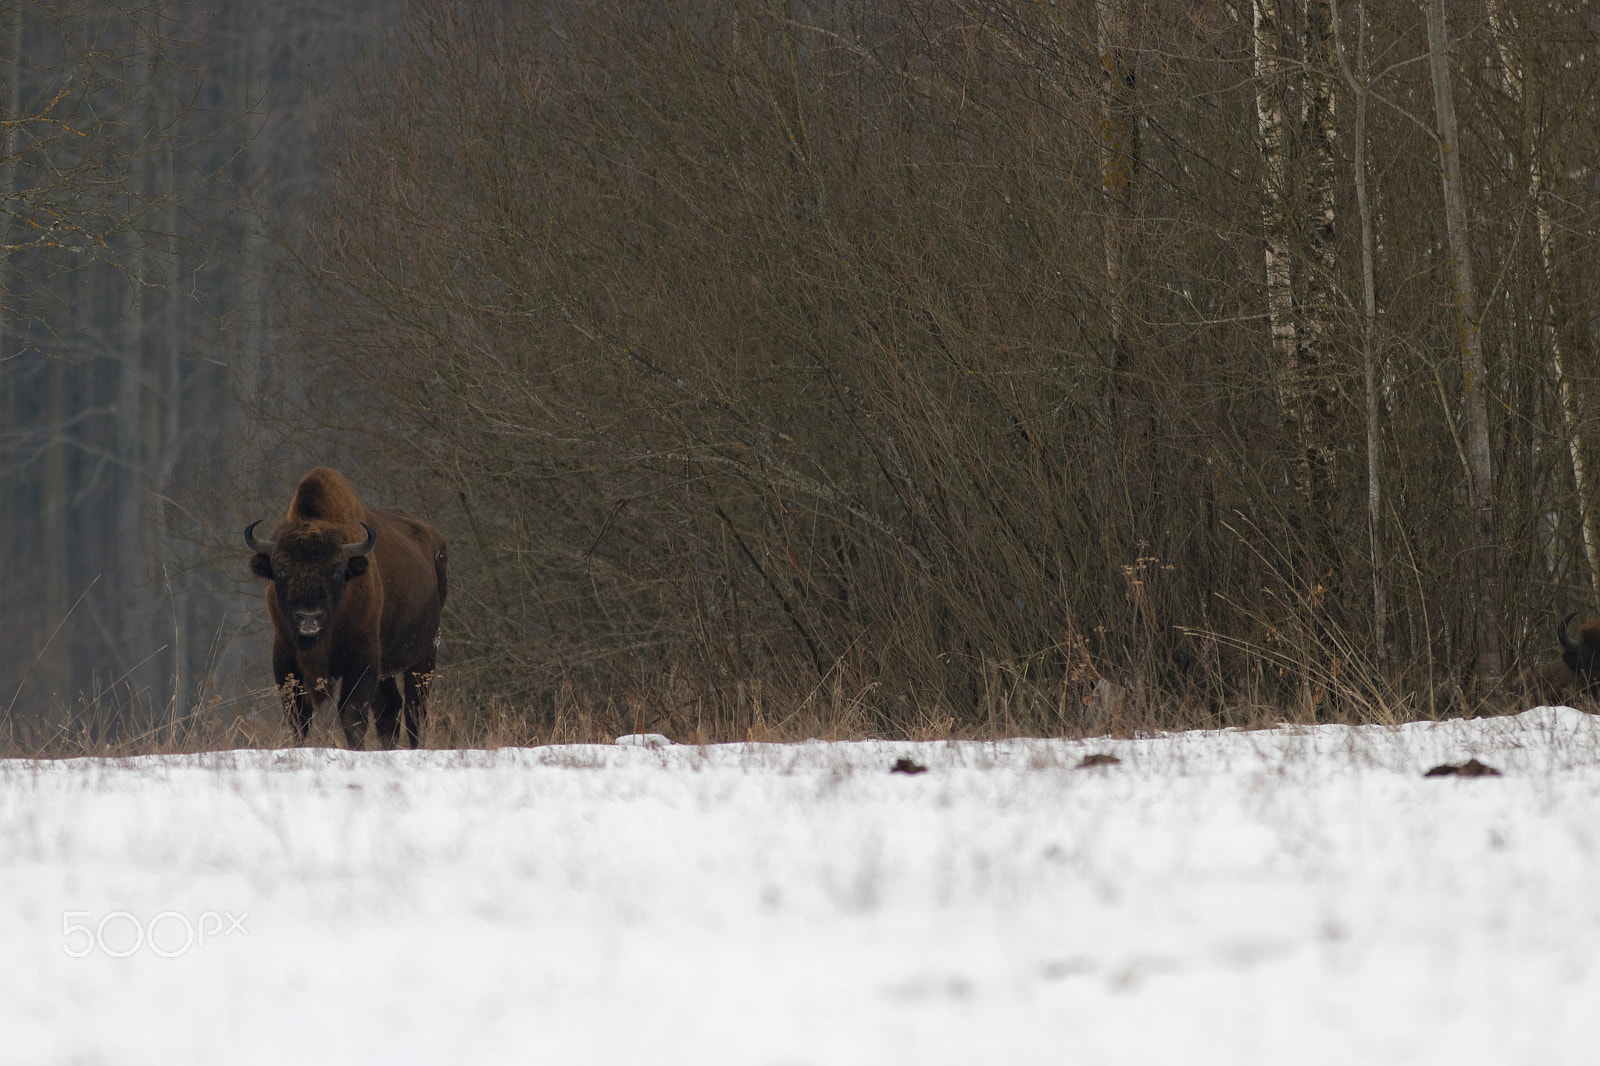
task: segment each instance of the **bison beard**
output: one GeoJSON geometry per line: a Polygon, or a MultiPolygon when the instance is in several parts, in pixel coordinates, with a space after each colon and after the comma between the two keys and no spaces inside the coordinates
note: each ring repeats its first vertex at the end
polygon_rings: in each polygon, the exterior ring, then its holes
{"type": "Polygon", "coordinates": [[[398,508],[368,509],[343,475],[321,466],[303,476],[287,513],[265,541],[254,536],[259,520],[244,530],[253,573],[268,580],[267,603],[274,632],[272,673],[297,738],[303,743],[318,702],[339,686],[339,719],[350,748],[362,748],[371,707],[382,746],[396,747],[403,713],[408,746],[418,746],[435,662],[437,632],[447,587],[445,539],[435,527],[398,508]]]}

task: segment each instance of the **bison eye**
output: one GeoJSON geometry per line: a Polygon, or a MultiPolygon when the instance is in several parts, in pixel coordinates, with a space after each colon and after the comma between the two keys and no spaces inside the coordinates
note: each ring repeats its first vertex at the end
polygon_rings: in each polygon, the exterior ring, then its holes
{"type": "Polygon", "coordinates": [[[281,566],[273,566],[273,575],[274,581],[281,583],[285,582],[287,578],[286,570],[281,566]]]}

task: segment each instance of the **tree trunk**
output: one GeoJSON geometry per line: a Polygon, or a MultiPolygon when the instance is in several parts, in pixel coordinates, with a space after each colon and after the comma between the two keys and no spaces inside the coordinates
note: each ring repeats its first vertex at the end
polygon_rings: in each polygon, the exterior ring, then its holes
{"type": "MultiPolygon", "coordinates": [[[[18,388],[14,383],[20,346],[13,341],[12,329],[21,325],[11,314],[10,246],[12,242],[11,202],[16,190],[15,162],[19,148],[23,19],[20,6],[8,6],[3,13],[4,55],[0,60],[4,68],[3,101],[4,136],[0,143],[0,229],[0,315],[0,441],[12,439],[18,427],[18,388]]],[[[7,579],[18,558],[20,508],[13,505],[0,514],[0,605],[12,600],[16,593],[7,579]]],[[[0,453],[0,498],[16,501],[18,479],[11,472],[13,463],[0,453]]]]}
{"type": "MultiPolygon", "coordinates": [[[[1254,65],[1258,127],[1265,174],[1262,192],[1265,274],[1271,340],[1278,377],[1278,396],[1282,420],[1293,441],[1301,440],[1304,422],[1303,385],[1297,372],[1298,352],[1285,199],[1287,184],[1287,141],[1280,65],[1279,12],[1277,0],[1255,0],[1253,26],[1254,65]]],[[[1307,487],[1302,452],[1293,465],[1298,487],[1307,487]]]]}
{"type": "Polygon", "coordinates": [[[1381,404],[1375,285],[1374,238],[1366,156],[1367,129],[1366,122],[1370,73],[1366,51],[1366,12],[1363,2],[1356,6],[1356,69],[1352,72],[1344,50],[1337,3],[1330,1],[1334,43],[1340,71],[1355,100],[1353,160],[1353,177],[1359,218],[1362,261],[1362,351],[1366,424],[1367,520],[1372,577],[1374,661],[1381,673],[1387,658],[1388,599],[1382,517],[1381,404]]]}
{"type": "MultiPolygon", "coordinates": [[[[172,254],[169,210],[154,215],[149,230],[132,234],[132,300],[125,319],[118,369],[117,454],[122,471],[115,551],[121,617],[114,622],[121,656],[129,665],[125,681],[132,692],[164,693],[172,660],[160,655],[161,648],[172,644],[161,563],[165,560],[162,475],[167,453],[173,389],[172,254]]],[[[158,134],[167,121],[163,97],[166,77],[157,24],[148,27],[138,58],[140,68],[130,126],[132,136],[146,136],[159,148],[141,155],[137,190],[146,203],[156,204],[169,195],[171,153],[158,134]]],[[[130,732],[147,731],[155,722],[129,720],[119,725],[130,732]]],[[[168,703],[159,699],[130,706],[150,708],[168,703]]]]}
{"type": "Polygon", "coordinates": [[[1290,141],[1287,114],[1290,82],[1283,69],[1280,0],[1254,0],[1253,43],[1258,130],[1264,166],[1262,198],[1267,301],[1283,437],[1290,454],[1288,465],[1293,494],[1292,519],[1296,534],[1290,557],[1308,602],[1325,604],[1339,566],[1332,530],[1335,467],[1329,442],[1336,399],[1329,331],[1335,270],[1334,215],[1333,99],[1328,80],[1309,73],[1326,69],[1329,22],[1326,0],[1308,0],[1303,59],[1298,81],[1300,143],[1309,146],[1310,192],[1302,208],[1291,205],[1290,141]],[[1302,266],[1298,293],[1292,259],[1296,235],[1308,255],[1302,266]]]}
{"type": "Polygon", "coordinates": [[[1113,368],[1121,372],[1127,363],[1126,283],[1127,223],[1130,195],[1139,149],[1139,131],[1133,97],[1137,75],[1129,51],[1129,29],[1128,0],[1098,0],[1096,6],[1101,98],[1101,169],[1104,212],[1102,221],[1107,285],[1107,310],[1110,321],[1113,368]]]}
{"type": "Polygon", "coordinates": [[[1470,254],[1456,117],[1452,96],[1448,54],[1448,40],[1443,0],[1429,0],[1426,9],[1445,215],[1451,255],[1463,380],[1464,453],[1471,515],[1472,567],[1475,586],[1474,621],[1480,683],[1486,691],[1498,687],[1504,676],[1501,628],[1501,597],[1494,519],[1494,491],[1486,393],[1486,379],[1470,254]]]}
{"type": "Polygon", "coordinates": [[[1303,142],[1309,146],[1311,190],[1306,241],[1308,252],[1304,304],[1298,310],[1296,375],[1302,387],[1301,436],[1304,494],[1310,506],[1311,542],[1319,549],[1318,568],[1336,566],[1331,538],[1332,508],[1337,492],[1336,471],[1330,442],[1338,400],[1331,335],[1334,290],[1337,276],[1336,231],[1335,111],[1332,79],[1324,73],[1330,69],[1331,18],[1328,0],[1306,0],[1304,38],[1304,92],[1303,142]]]}
{"type": "MultiPolygon", "coordinates": [[[[43,626],[47,633],[66,620],[69,609],[67,554],[69,539],[66,517],[68,495],[66,422],[67,412],[67,387],[64,361],[53,357],[49,362],[49,396],[46,420],[48,438],[41,471],[41,520],[44,605],[43,626]]],[[[38,690],[64,699],[69,696],[73,674],[72,649],[74,643],[69,628],[64,626],[62,631],[54,635],[40,660],[37,673],[38,690]]]]}

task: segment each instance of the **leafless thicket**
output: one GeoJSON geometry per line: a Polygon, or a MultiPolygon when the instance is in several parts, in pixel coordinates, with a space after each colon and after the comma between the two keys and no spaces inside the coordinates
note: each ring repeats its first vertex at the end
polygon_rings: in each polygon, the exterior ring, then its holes
{"type": "Polygon", "coordinates": [[[1558,614],[1595,605],[1592,477],[1598,16],[1584,4],[1381,4],[1302,0],[1207,5],[1141,0],[1022,2],[465,2],[415,5],[394,64],[369,69],[336,147],[334,192],[308,226],[299,317],[306,359],[324,375],[318,417],[360,440],[369,464],[452,531],[459,577],[446,630],[456,692],[499,696],[548,719],[575,692],[606,701],[619,721],[720,737],[772,729],[910,733],[1162,726],[1298,717],[1377,719],[1467,712],[1504,699],[1519,661],[1550,657],[1558,614]]]}

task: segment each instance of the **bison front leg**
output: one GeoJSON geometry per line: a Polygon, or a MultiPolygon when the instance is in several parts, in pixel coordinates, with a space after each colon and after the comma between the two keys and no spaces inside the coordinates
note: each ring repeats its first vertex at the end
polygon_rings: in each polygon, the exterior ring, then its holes
{"type": "Polygon", "coordinates": [[[368,715],[378,683],[376,667],[362,666],[343,672],[339,705],[339,718],[349,749],[360,750],[364,747],[368,715]]]}
{"type": "Polygon", "coordinates": [[[315,710],[314,698],[298,671],[298,665],[292,649],[275,645],[273,659],[275,683],[285,715],[294,733],[297,745],[305,742],[315,710]]]}

